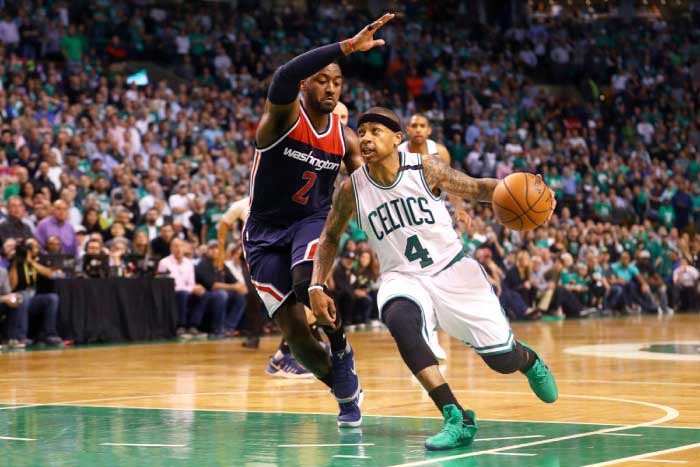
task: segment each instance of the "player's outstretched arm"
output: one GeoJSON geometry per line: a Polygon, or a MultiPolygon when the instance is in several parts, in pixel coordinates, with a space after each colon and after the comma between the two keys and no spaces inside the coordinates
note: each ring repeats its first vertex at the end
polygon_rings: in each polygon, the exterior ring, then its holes
{"type": "Polygon", "coordinates": [[[312,311],[320,324],[333,326],[336,320],[336,310],[333,301],[325,292],[323,287],[332,269],[339,247],[340,238],[355,210],[355,197],[351,181],[347,178],[336,191],[334,197],[331,210],[321,234],[314,261],[313,271],[309,293],[312,311]]]}
{"type": "Polygon", "coordinates": [[[298,97],[301,81],[317,72],[329,64],[343,56],[356,52],[362,52],[384,44],[384,39],[374,39],[373,35],[385,24],[393,18],[394,14],[386,14],[365,27],[352,38],[336,43],[314,49],[296,57],[278,68],[273,75],[262,117],[256,133],[256,145],[261,148],[270,145],[292,126],[298,117],[300,104],[298,97]]]}
{"type": "Polygon", "coordinates": [[[484,202],[492,202],[493,193],[499,180],[491,178],[473,178],[463,173],[453,169],[435,156],[423,155],[422,158],[423,171],[429,187],[432,191],[440,190],[467,200],[474,200],[484,202]]]}

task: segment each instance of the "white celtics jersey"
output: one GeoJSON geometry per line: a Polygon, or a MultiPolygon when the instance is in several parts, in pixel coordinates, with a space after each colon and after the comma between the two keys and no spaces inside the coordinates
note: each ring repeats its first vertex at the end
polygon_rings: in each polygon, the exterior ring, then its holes
{"type": "MultiPolygon", "coordinates": [[[[426,142],[426,148],[427,154],[440,157],[439,156],[437,144],[434,140],[428,139],[426,142]]],[[[409,146],[410,140],[403,141],[398,147],[398,152],[409,152],[409,146]]]]}
{"type": "Polygon", "coordinates": [[[433,275],[441,271],[458,255],[462,252],[462,246],[458,235],[452,227],[452,221],[443,201],[431,193],[423,174],[421,157],[419,154],[400,152],[400,169],[396,179],[391,185],[383,186],[372,180],[365,165],[351,174],[351,178],[355,194],[359,226],[367,233],[371,247],[377,252],[380,262],[382,274],[388,272],[401,272],[433,275]]]}

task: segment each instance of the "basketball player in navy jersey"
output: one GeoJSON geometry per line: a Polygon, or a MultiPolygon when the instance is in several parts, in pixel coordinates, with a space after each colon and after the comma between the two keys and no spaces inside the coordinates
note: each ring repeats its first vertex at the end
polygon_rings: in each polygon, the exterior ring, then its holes
{"type": "Polygon", "coordinates": [[[256,150],[251,173],[251,195],[250,214],[243,231],[243,247],[253,283],[268,312],[280,328],[295,358],[320,380],[330,387],[340,406],[338,426],[360,426],[362,417],[359,408],[363,394],[354,367],[354,356],[339,322],[325,328],[331,347],[331,358],[310,331],[303,305],[309,305],[308,293],[314,256],[322,229],[331,206],[334,183],[342,160],[350,173],[362,164],[358,138],[353,131],[342,125],[337,115],[332,114],[340,96],[343,80],[340,68],[334,61],[355,52],[363,52],[384,44],[383,40],[373,38],[376,31],[393,18],[394,14],[385,14],[348,40],[314,49],[296,57],[276,70],[273,76],[263,114],[256,132],[256,150]]]}

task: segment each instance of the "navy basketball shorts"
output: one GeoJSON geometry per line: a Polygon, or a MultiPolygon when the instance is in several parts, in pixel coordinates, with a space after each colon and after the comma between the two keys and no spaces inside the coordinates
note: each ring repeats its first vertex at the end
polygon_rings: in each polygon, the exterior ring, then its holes
{"type": "Polygon", "coordinates": [[[291,271],[294,266],[307,261],[313,261],[321,232],[325,223],[325,217],[302,219],[286,227],[273,226],[257,224],[250,218],[246,224],[243,233],[243,247],[245,256],[250,272],[253,283],[271,318],[279,307],[293,292],[293,288],[291,271]]]}

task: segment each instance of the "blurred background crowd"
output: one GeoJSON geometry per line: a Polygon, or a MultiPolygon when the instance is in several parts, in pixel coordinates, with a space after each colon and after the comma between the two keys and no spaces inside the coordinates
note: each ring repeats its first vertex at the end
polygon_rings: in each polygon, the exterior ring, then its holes
{"type": "MultiPolygon", "coordinates": [[[[247,195],[254,134],[273,70],[288,59],[315,46],[349,37],[379,12],[349,2],[181,2],[56,0],[0,1],[0,241],[2,245],[0,288],[6,344],[19,347],[27,343],[27,316],[41,316],[35,340],[60,346],[55,327],[57,297],[35,290],[38,278],[71,275],[128,277],[161,273],[174,278],[181,308],[191,314],[181,319],[179,336],[201,337],[200,315],[214,312],[210,336],[235,335],[242,325],[243,296],[252,293],[241,270],[237,227],[227,240],[226,272],[216,268],[218,224],[229,206],[247,195]],[[187,271],[174,272],[178,264],[187,264],[187,271]]],[[[503,177],[515,171],[541,173],[557,195],[558,209],[550,224],[531,233],[512,232],[496,223],[489,205],[462,204],[472,222],[456,221],[466,252],[482,262],[507,314],[513,319],[557,319],[611,313],[662,313],[697,309],[700,259],[700,40],[698,9],[686,2],[675,12],[646,9],[643,18],[621,19],[614,9],[597,15],[587,8],[554,11],[550,3],[496,2],[505,7],[495,13],[488,2],[405,2],[376,6],[400,13],[381,33],[388,45],[341,62],[346,78],[342,100],[349,109],[349,126],[354,127],[360,113],[375,104],[390,107],[406,120],[419,111],[431,122],[432,138],[448,147],[454,167],[476,177],[503,177]]],[[[346,323],[363,327],[376,321],[377,259],[354,222],[350,224],[333,276],[333,289],[346,323]]]]}

